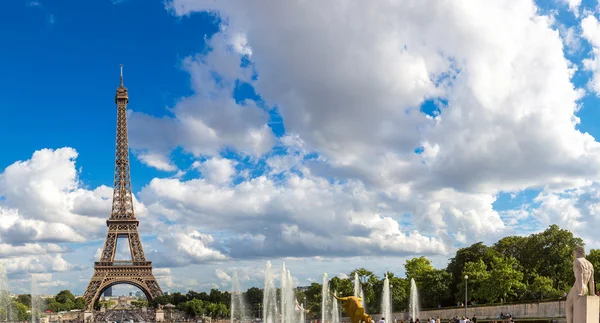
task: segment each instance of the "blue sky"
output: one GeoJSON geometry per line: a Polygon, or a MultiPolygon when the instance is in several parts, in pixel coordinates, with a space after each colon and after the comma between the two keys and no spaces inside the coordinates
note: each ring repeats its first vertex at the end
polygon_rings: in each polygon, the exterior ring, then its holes
{"type": "Polygon", "coordinates": [[[109,214],[114,162],[115,119],[114,92],[118,82],[119,64],[124,64],[124,78],[129,94],[132,183],[146,252],[158,269],[157,276],[164,290],[226,288],[232,268],[244,267],[243,285],[259,285],[265,260],[286,261],[301,286],[322,275],[348,273],[367,256],[375,272],[392,271],[402,274],[405,259],[426,254],[443,267],[455,249],[479,241],[491,243],[506,235],[536,233],[554,222],[584,238],[591,248],[600,248],[600,242],[589,227],[597,218],[600,149],[598,137],[600,78],[600,27],[597,1],[549,0],[501,6],[502,1],[491,1],[489,7],[467,1],[453,7],[430,0],[437,11],[427,14],[427,3],[406,9],[400,1],[387,8],[375,4],[367,15],[361,2],[347,2],[346,17],[331,6],[292,1],[286,5],[230,3],[196,0],[144,1],[138,0],[48,1],[12,1],[0,13],[0,41],[7,49],[0,53],[2,112],[0,135],[4,140],[4,153],[0,155],[0,218],[0,252],[15,291],[25,291],[31,273],[41,274],[50,293],[67,287],[80,294],[91,276],[91,265],[106,232],[104,221],[109,214]],[[309,270],[301,265],[308,259],[315,264],[309,270]]]}

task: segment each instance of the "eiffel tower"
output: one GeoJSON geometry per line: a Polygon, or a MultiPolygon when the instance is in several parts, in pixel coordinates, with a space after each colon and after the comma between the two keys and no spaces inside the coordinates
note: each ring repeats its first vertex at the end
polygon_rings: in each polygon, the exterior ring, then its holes
{"type": "Polygon", "coordinates": [[[149,301],[163,294],[152,272],[152,263],[146,260],[138,231],[139,222],[134,215],[130,176],[126,107],[128,102],[128,92],[123,83],[122,65],[121,64],[120,85],[116,91],[115,101],[117,108],[116,155],[112,209],[110,217],[107,221],[108,231],[100,261],[95,263],[93,276],[87,287],[83,297],[88,311],[93,310],[94,303],[106,289],[118,284],[127,284],[132,285],[140,289],[149,301]],[[128,238],[130,252],[132,259],[125,261],[115,261],[117,238],[128,238]]]}

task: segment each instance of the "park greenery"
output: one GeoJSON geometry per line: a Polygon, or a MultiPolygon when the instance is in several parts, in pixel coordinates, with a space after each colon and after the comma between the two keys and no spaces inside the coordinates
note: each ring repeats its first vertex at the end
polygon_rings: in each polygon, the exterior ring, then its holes
{"type": "MultiPolygon", "coordinates": [[[[572,269],[572,251],[576,245],[583,245],[583,241],[568,231],[553,225],[542,232],[525,236],[507,236],[489,247],[480,242],[458,250],[450,260],[446,268],[435,268],[427,257],[416,257],[406,261],[404,267],[405,277],[399,277],[390,271],[379,276],[364,268],[356,269],[348,273],[346,277],[335,277],[330,280],[330,289],[342,296],[353,295],[353,276],[357,273],[363,289],[368,312],[379,312],[384,276],[387,275],[391,286],[393,309],[399,311],[407,308],[410,291],[410,280],[414,279],[419,290],[420,301],[423,308],[461,306],[465,299],[465,275],[468,275],[468,303],[477,305],[507,302],[526,302],[561,298],[570,288],[574,281],[572,269]]],[[[216,318],[229,316],[230,292],[213,289],[209,293],[190,291],[184,294],[178,292],[158,297],[151,302],[153,306],[170,304],[192,317],[208,316],[216,318]]],[[[298,288],[296,294],[298,301],[309,310],[308,317],[320,317],[322,284],[313,283],[303,288],[298,288]]],[[[85,308],[83,299],[75,297],[69,290],[63,290],[54,297],[43,301],[42,308],[54,312],[85,308]]],[[[248,305],[247,312],[249,316],[260,317],[262,309],[263,290],[252,286],[243,294],[248,305]]],[[[20,320],[26,320],[31,303],[30,295],[20,295],[12,299],[13,309],[20,320]]],[[[586,257],[596,268],[600,268],[600,249],[591,249],[586,257]]],[[[600,270],[595,270],[595,281],[600,282],[600,270]]],[[[145,301],[139,301],[134,305],[145,306],[145,301]]],[[[4,315],[0,307],[0,317],[4,315]]]]}
{"type": "MultiPolygon", "coordinates": [[[[450,260],[446,268],[435,268],[427,257],[416,257],[406,261],[404,266],[405,276],[400,278],[390,271],[379,276],[364,268],[356,269],[348,273],[346,278],[335,277],[330,280],[330,289],[340,296],[353,295],[353,278],[355,273],[359,276],[369,312],[379,311],[383,286],[383,276],[387,275],[391,286],[393,310],[406,310],[410,291],[410,280],[414,279],[419,290],[420,302],[424,308],[459,306],[465,301],[465,283],[464,276],[468,274],[468,302],[472,304],[491,304],[505,302],[525,302],[560,298],[572,286],[574,279],[572,269],[572,251],[576,245],[583,245],[583,241],[568,231],[553,225],[542,232],[526,236],[507,236],[489,247],[480,242],[458,250],[450,260]]],[[[230,293],[212,289],[210,293],[190,291],[186,294],[176,293],[159,297],[155,300],[156,304],[171,304],[193,316],[205,313],[226,312],[226,308],[216,309],[214,303],[229,307],[230,293]]],[[[308,316],[315,318],[320,317],[322,285],[317,282],[296,291],[298,301],[309,310],[308,316]]],[[[248,306],[247,311],[250,317],[260,317],[262,308],[263,290],[252,286],[244,294],[248,306]]],[[[600,268],[600,250],[591,249],[586,257],[596,268],[600,268]]],[[[595,277],[595,281],[600,282],[600,277],[595,277]]]]}

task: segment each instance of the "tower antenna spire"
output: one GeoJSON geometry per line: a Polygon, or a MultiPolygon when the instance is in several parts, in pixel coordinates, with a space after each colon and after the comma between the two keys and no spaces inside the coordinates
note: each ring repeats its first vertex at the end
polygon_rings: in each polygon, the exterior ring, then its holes
{"type": "Polygon", "coordinates": [[[123,87],[123,64],[120,64],[120,86],[123,87]]]}

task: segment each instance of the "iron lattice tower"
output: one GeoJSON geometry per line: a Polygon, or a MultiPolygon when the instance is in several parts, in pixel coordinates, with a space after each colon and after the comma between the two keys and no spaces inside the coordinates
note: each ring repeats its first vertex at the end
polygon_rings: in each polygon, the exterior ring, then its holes
{"type": "Polygon", "coordinates": [[[108,230],[100,261],[95,263],[93,276],[85,291],[84,296],[88,310],[92,310],[94,303],[107,288],[119,284],[129,284],[137,287],[143,291],[149,301],[156,297],[161,296],[162,292],[152,272],[152,263],[146,260],[138,231],[139,221],[135,216],[133,205],[133,197],[131,187],[126,109],[128,102],[128,92],[123,83],[122,65],[121,64],[120,84],[116,91],[115,100],[117,107],[116,154],[112,208],[110,217],[107,221],[108,230]],[[117,238],[128,238],[131,260],[123,261],[115,260],[115,256],[117,244],[117,238]]]}

